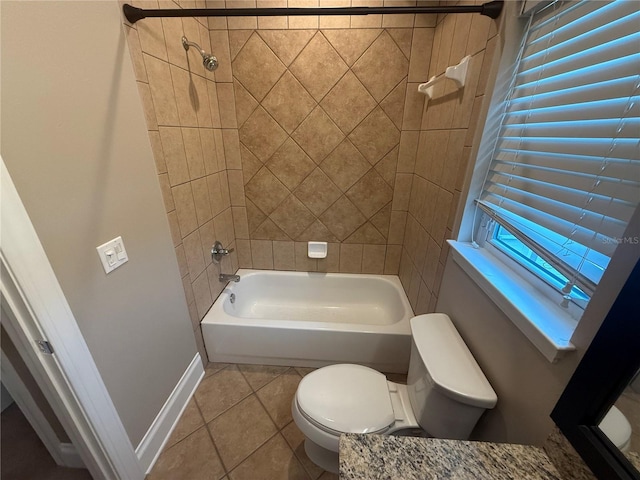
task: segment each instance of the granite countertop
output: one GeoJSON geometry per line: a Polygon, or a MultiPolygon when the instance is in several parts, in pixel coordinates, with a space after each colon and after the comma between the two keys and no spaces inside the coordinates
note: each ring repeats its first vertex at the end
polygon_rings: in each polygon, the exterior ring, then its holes
{"type": "Polygon", "coordinates": [[[542,448],[524,445],[491,443],[398,436],[343,434],[340,439],[340,480],[374,480],[378,479],[393,480],[462,479],[474,479],[562,480],[561,476],[542,448]]]}

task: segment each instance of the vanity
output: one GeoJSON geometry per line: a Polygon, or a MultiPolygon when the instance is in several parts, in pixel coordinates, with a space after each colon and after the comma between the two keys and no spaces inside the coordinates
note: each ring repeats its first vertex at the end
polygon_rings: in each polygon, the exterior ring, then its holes
{"type": "Polygon", "coordinates": [[[479,442],[396,436],[348,434],[342,435],[340,441],[340,480],[414,480],[437,479],[488,479],[495,480],[508,479],[531,480],[592,480],[596,478],[571,447],[559,431],[554,431],[544,448],[526,445],[479,442]]]}

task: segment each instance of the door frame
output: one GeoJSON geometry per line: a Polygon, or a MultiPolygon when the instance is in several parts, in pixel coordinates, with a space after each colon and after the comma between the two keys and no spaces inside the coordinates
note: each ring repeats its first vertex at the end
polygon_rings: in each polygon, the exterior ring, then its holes
{"type": "Polygon", "coordinates": [[[0,285],[3,300],[7,303],[13,315],[7,315],[7,329],[30,370],[40,385],[43,392],[71,439],[87,468],[95,479],[143,480],[145,475],[127,434],[48,259],[5,165],[2,159],[0,167],[0,196],[2,231],[2,242],[0,246],[0,285]],[[53,346],[54,354],[43,354],[34,342],[45,339],[53,346]]]}

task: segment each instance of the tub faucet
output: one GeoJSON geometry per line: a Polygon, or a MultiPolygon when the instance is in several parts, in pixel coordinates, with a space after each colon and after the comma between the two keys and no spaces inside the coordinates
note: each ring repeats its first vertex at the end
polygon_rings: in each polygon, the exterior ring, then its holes
{"type": "Polygon", "coordinates": [[[238,282],[240,281],[240,277],[239,275],[229,274],[220,273],[219,276],[219,281],[224,283],[229,281],[238,282]]]}

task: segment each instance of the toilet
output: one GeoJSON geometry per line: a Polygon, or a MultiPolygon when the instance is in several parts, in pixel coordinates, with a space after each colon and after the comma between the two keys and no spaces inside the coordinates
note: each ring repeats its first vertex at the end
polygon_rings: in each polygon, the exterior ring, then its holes
{"type": "Polygon", "coordinates": [[[599,426],[602,431],[609,439],[621,452],[626,453],[630,447],[632,428],[628,420],[620,410],[614,405],[613,405],[600,423],[599,426]]]}
{"type": "Polygon", "coordinates": [[[467,439],[483,412],[494,407],[497,401],[497,396],[448,316],[438,313],[415,316],[410,320],[412,340],[407,386],[388,381],[384,375],[368,367],[350,364],[337,364],[315,370],[302,379],[292,402],[292,413],[295,423],[305,436],[305,450],[309,458],[320,467],[334,473],[338,473],[338,450],[339,438],[342,433],[354,433],[399,434],[418,429],[426,436],[451,439],[467,439]]]}

